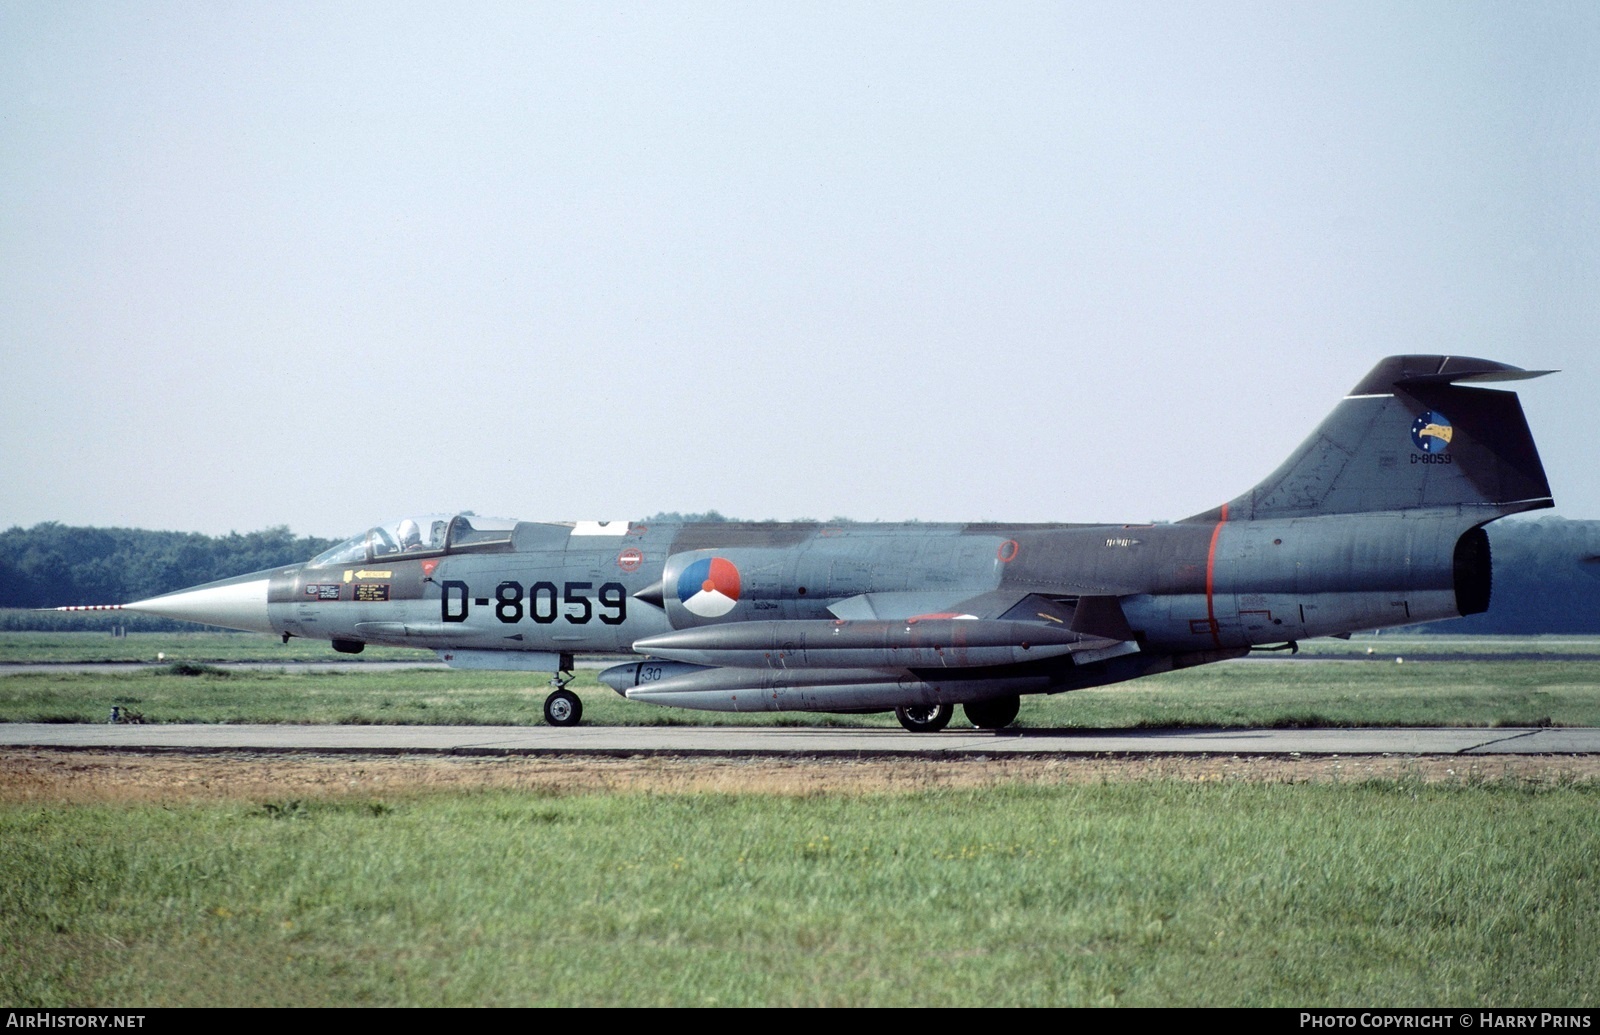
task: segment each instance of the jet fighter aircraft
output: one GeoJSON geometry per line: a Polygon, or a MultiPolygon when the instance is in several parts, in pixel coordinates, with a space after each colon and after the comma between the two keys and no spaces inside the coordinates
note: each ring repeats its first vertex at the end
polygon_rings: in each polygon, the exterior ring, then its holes
{"type": "Polygon", "coordinates": [[[1296,645],[1302,639],[1425,622],[1486,611],[1492,593],[1488,521],[1553,505],[1548,482],[1515,393],[1473,386],[1548,374],[1467,357],[1397,356],[1381,361],[1282,465],[1258,486],[1213,510],[1169,524],[960,524],[520,522],[464,514],[419,516],[378,526],[304,563],[245,575],[122,606],[129,610],[237,629],[330,640],[334,650],[355,654],[368,643],[432,649],[451,666],[553,672],[544,717],[558,727],[579,722],[582,700],[565,688],[578,655],[632,653],[640,659],[605,669],[599,679],[632,701],[714,711],[894,712],[910,731],[942,730],[959,703],[975,727],[997,729],[1014,721],[1022,694],[1054,694],[1296,645]]]}

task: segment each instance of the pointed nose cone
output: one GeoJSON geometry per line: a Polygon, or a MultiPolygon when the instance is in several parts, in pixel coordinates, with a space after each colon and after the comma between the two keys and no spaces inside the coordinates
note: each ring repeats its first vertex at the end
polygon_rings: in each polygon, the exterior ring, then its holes
{"type": "Polygon", "coordinates": [[[125,610],[246,631],[270,633],[275,631],[270,622],[268,608],[270,573],[258,573],[195,587],[124,605],[125,610]]]}

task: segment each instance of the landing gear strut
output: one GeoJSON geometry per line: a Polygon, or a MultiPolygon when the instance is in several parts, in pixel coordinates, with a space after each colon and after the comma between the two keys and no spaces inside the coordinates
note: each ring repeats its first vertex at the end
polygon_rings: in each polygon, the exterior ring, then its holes
{"type": "Polygon", "coordinates": [[[558,727],[575,726],[580,722],[583,710],[581,699],[566,687],[574,678],[572,655],[562,654],[559,661],[560,668],[550,680],[550,685],[555,688],[545,699],[543,707],[545,720],[549,725],[558,727]]]}

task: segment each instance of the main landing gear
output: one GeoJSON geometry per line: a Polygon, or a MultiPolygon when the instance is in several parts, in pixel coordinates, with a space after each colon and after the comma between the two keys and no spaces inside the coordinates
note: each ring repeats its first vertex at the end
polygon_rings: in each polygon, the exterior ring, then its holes
{"type": "Polygon", "coordinates": [[[953,706],[949,704],[937,705],[903,705],[895,708],[895,715],[903,727],[912,732],[937,732],[945,728],[953,716],[953,706]]]}
{"type": "Polygon", "coordinates": [[[555,688],[545,699],[543,707],[545,721],[551,726],[564,727],[579,725],[583,710],[582,701],[576,694],[566,688],[576,675],[571,669],[572,662],[569,654],[561,657],[563,667],[550,679],[550,685],[555,688]]]}
{"type": "Polygon", "coordinates": [[[1015,720],[1020,708],[1020,699],[1016,695],[989,700],[964,703],[963,709],[967,718],[975,728],[995,730],[1002,729],[1015,720]]]}
{"type": "MultiPolygon", "coordinates": [[[[1001,698],[963,704],[963,712],[975,728],[995,730],[1004,728],[1014,721],[1020,709],[1020,699],[1016,695],[1001,698]]],[[[895,708],[895,715],[904,728],[913,732],[937,732],[945,728],[953,716],[953,706],[948,704],[936,705],[905,705],[895,708]]]]}

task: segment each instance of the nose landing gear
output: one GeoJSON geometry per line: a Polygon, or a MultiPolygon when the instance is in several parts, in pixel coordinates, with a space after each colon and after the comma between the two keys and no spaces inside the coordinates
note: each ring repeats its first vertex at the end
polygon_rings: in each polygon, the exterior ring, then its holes
{"type": "Polygon", "coordinates": [[[562,654],[559,661],[561,668],[550,680],[550,685],[555,688],[545,699],[543,707],[545,721],[552,726],[565,727],[578,725],[582,717],[583,708],[581,699],[566,687],[575,677],[572,655],[562,654]]]}

